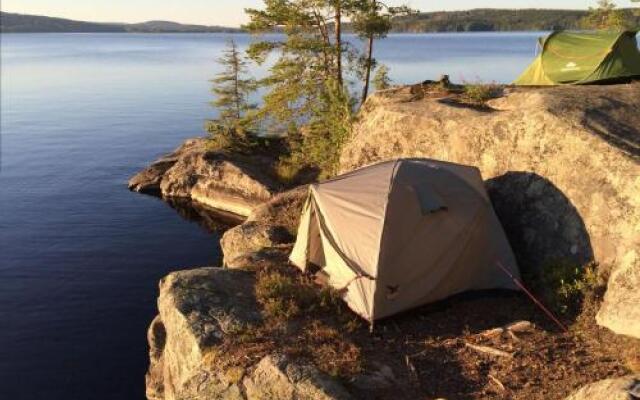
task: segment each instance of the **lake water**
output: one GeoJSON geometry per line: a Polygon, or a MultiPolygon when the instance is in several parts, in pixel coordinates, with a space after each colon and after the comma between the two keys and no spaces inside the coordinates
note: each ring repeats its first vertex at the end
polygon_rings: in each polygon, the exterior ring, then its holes
{"type": "MultiPolygon", "coordinates": [[[[176,147],[184,139],[202,134],[203,119],[212,117],[208,81],[218,70],[214,62],[229,35],[208,34],[156,35],[130,34],[1,34],[0,195],[0,399],[144,399],[144,375],[147,365],[146,327],[156,312],[157,281],[171,270],[215,264],[219,256],[218,234],[183,218],[159,199],[128,192],[125,181],[155,157],[176,147]]],[[[378,43],[378,59],[389,66],[396,83],[410,83],[449,74],[453,80],[511,82],[534,56],[537,33],[396,35],[378,43]]],[[[250,37],[238,34],[235,39],[245,47],[250,37]]],[[[264,68],[255,71],[256,75],[264,74],[264,68]]]]}

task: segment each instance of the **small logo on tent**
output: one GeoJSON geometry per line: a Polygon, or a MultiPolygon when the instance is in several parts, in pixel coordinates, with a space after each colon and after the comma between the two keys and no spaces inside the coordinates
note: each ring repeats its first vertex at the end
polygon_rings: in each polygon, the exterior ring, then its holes
{"type": "Polygon", "coordinates": [[[576,71],[582,69],[574,62],[568,62],[565,66],[561,71],[576,71]]]}

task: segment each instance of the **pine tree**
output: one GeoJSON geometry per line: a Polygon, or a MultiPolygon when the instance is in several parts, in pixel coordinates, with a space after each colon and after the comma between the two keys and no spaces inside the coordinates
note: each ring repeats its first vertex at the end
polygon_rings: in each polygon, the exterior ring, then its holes
{"type": "Polygon", "coordinates": [[[365,101],[368,95],[372,71],[376,66],[376,61],[374,57],[374,40],[386,37],[392,26],[391,19],[396,16],[404,15],[408,15],[415,12],[406,6],[390,7],[377,0],[362,0],[357,6],[353,18],[353,26],[355,31],[366,43],[366,49],[361,62],[363,71],[363,89],[361,97],[361,105],[365,101]]]}
{"type": "Polygon", "coordinates": [[[392,81],[388,74],[389,72],[388,67],[382,65],[377,68],[373,81],[374,86],[376,90],[383,90],[387,89],[391,87],[392,81]]]}
{"type": "Polygon", "coordinates": [[[343,73],[343,59],[351,50],[342,37],[342,22],[345,16],[351,15],[354,2],[346,0],[266,0],[264,9],[247,9],[251,21],[245,28],[255,34],[281,30],[285,35],[278,41],[271,37],[253,43],[248,50],[249,56],[258,63],[263,63],[270,54],[277,54],[278,58],[270,68],[270,75],[259,82],[267,90],[257,114],[271,134],[288,134],[291,154],[284,162],[302,168],[308,164],[321,169],[321,176],[330,176],[334,171],[332,154],[337,154],[343,138],[350,131],[353,100],[347,89],[343,73]]]}
{"type": "Polygon", "coordinates": [[[218,110],[219,115],[217,119],[208,121],[208,130],[212,137],[215,148],[240,151],[251,145],[251,118],[247,113],[255,107],[249,103],[249,98],[256,88],[255,80],[248,76],[247,62],[241,54],[235,41],[229,40],[222,56],[217,61],[224,69],[212,80],[213,85],[212,91],[216,99],[210,103],[218,110]]]}
{"type": "Polygon", "coordinates": [[[260,9],[246,9],[251,21],[244,27],[251,32],[258,35],[276,30],[285,34],[277,40],[271,37],[253,43],[248,50],[249,55],[256,63],[264,63],[271,54],[277,57],[267,77],[259,82],[266,90],[263,102],[256,115],[272,134],[288,134],[290,155],[286,161],[290,164],[310,164],[321,169],[321,178],[335,174],[338,154],[342,145],[350,135],[356,98],[349,90],[353,75],[347,67],[358,63],[367,65],[364,74],[370,74],[374,64],[372,43],[374,38],[383,37],[390,28],[390,16],[392,10],[373,0],[264,0],[264,7],[260,9]],[[343,39],[343,23],[347,18],[357,25],[362,38],[372,39],[366,56],[360,58],[357,49],[343,39]]]}

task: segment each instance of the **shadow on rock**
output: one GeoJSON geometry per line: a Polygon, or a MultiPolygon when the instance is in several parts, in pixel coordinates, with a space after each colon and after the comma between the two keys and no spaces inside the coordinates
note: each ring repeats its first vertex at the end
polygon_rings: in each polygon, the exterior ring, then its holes
{"type": "Polygon", "coordinates": [[[210,233],[220,233],[243,222],[244,218],[237,215],[214,209],[201,205],[188,199],[174,198],[164,198],[164,201],[172,208],[183,218],[187,220],[198,224],[210,233]]]}
{"type": "Polygon", "coordinates": [[[551,182],[545,178],[534,173],[524,172],[510,172],[485,182],[496,213],[503,226],[522,271],[534,271],[545,265],[559,262],[582,266],[594,261],[594,256],[589,235],[583,220],[577,210],[566,196],[551,182]]]}
{"type": "Polygon", "coordinates": [[[585,266],[594,263],[594,255],[589,235],[584,222],[578,211],[567,197],[549,180],[535,173],[523,172],[510,172],[489,180],[485,183],[496,213],[502,224],[517,259],[525,281],[545,299],[555,311],[563,313],[565,318],[573,320],[581,307],[582,295],[577,288],[584,278],[585,266]]]}
{"type": "Polygon", "coordinates": [[[610,144],[620,149],[633,159],[640,160],[640,132],[637,126],[632,126],[621,122],[621,118],[617,118],[617,113],[625,108],[626,104],[611,98],[604,98],[606,104],[601,104],[596,108],[590,108],[586,110],[583,119],[584,125],[610,144]]]}

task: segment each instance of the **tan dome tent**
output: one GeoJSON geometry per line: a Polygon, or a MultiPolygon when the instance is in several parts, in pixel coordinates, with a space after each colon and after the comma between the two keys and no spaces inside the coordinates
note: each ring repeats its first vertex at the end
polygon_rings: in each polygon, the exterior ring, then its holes
{"type": "Polygon", "coordinates": [[[572,84],[581,84],[623,80],[635,78],[640,78],[640,51],[638,50],[635,31],[619,32],[577,32],[559,31],[539,40],[539,44],[542,50],[530,66],[514,81],[514,85],[529,86],[572,84]]]}
{"type": "Polygon", "coordinates": [[[321,267],[330,285],[343,292],[343,297],[352,310],[370,322],[393,314],[465,291],[495,288],[518,289],[506,272],[518,278],[519,274],[514,256],[486,192],[478,168],[424,159],[400,159],[359,169],[328,181],[310,186],[308,199],[303,210],[296,243],[289,260],[304,271],[311,264],[321,267]],[[497,262],[507,271],[499,269],[497,262]]]}

